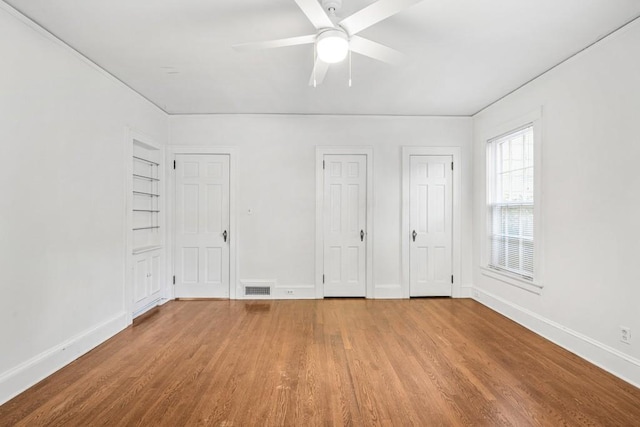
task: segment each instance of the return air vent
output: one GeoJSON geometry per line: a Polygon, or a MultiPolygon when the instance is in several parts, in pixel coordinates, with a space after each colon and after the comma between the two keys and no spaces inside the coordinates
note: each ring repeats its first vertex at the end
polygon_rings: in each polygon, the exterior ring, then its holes
{"type": "Polygon", "coordinates": [[[274,292],[276,288],[276,281],[267,279],[241,279],[240,281],[241,287],[238,296],[245,299],[272,299],[274,296],[274,292]]]}
{"type": "Polygon", "coordinates": [[[271,294],[271,287],[269,286],[245,286],[245,296],[270,296],[271,294]]]}

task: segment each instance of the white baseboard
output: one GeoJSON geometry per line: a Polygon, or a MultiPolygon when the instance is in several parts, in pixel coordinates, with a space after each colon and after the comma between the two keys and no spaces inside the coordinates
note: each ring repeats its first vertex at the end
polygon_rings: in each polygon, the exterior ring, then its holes
{"type": "Polygon", "coordinates": [[[129,323],[127,314],[123,312],[53,347],[5,372],[0,374],[0,404],[4,403],[68,364],[97,346],[127,327],[129,323]]]}
{"type": "Polygon", "coordinates": [[[374,294],[373,298],[378,299],[402,299],[403,295],[402,288],[400,284],[389,284],[385,285],[376,285],[374,289],[374,294]]]}
{"type": "Polygon", "coordinates": [[[238,289],[236,293],[236,299],[244,299],[253,300],[260,299],[264,300],[275,299],[274,294],[275,296],[276,291],[277,281],[274,279],[240,279],[238,289]],[[251,295],[245,295],[245,286],[256,287],[269,287],[269,294],[251,295]]]}
{"type": "Polygon", "coordinates": [[[291,286],[281,285],[273,289],[272,299],[316,299],[316,291],[314,285],[301,285],[291,286]]]}
{"type": "MultiPolygon", "coordinates": [[[[403,290],[401,284],[384,284],[382,285],[376,285],[374,289],[374,299],[403,299],[403,290]]],[[[465,285],[461,286],[459,290],[454,290],[453,298],[472,298],[472,289],[473,289],[471,285],[465,285]]]]}
{"type": "Polygon", "coordinates": [[[264,300],[285,299],[317,299],[315,285],[311,284],[304,284],[288,285],[278,284],[277,280],[273,279],[241,279],[236,295],[236,299],[240,299],[255,300],[260,299],[264,300]],[[262,286],[270,288],[270,295],[244,295],[244,290],[245,286],[262,286]]]}
{"type": "Polygon", "coordinates": [[[473,287],[470,285],[464,285],[460,287],[458,292],[453,295],[454,298],[472,298],[473,292],[473,287]]]}
{"type": "Polygon", "coordinates": [[[518,323],[523,326],[608,372],[635,386],[640,388],[640,360],[623,353],[616,349],[595,340],[587,336],[537,314],[531,311],[481,289],[473,287],[472,292],[473,298],[482,304],[518,323]]]}
{"type": "Polygon", "coordinates": [[[132,317],[134,318],[138,317],[152,309],[163,304],[162,300],[163,299],[159,298],[143,306],[137,310],[135,310],[132,317]]]}

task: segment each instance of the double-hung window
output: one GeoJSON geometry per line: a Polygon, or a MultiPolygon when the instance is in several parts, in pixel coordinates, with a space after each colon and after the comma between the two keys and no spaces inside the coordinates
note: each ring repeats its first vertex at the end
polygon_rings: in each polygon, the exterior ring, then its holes
{"type": "Polygon", "coordinates": [[[534,125],[530,124],[488,141],[487,152],[487,226],[488,235],[487,262],[489,268],[515,275],[528,281],[534,280],[534,152],[534,125]]]}

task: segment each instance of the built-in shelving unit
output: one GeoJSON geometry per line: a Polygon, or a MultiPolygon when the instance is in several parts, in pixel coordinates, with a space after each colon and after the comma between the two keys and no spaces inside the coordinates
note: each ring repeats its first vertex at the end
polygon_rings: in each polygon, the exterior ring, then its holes
{"type": "Polygon", "coordinates": [[[141,247],[147,248],[156,246],[160,247],[162,242],[161,235],[160,201],[162,188],[161,183],[161,177],[160,150],[135,140],[133,144],[132,167],[132,216],[133,248],[134,252],[141,247]]]}
{"type": "Polygon", "coordinates": [[[156,305],[161,301],[165,282],[164,277],[165,271],[164,260],[163,189],[163,158],[161,149],[144,138],[133,137],[132,142],[132,150],[130,180],[130,220],[128,225],[131,235],[131,252],[130,250],[132,273],[132,313],[134,317],[143,313],[156,305]]]}

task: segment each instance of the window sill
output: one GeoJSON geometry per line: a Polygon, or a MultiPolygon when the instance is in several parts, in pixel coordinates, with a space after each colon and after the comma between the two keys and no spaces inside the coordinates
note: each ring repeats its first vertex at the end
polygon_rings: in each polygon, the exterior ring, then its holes
{"type": "Polygon", "coordinates": [[[529,281],[519,277],[516,275],[486,267],[480,267],[481,272],[484,276],[489,277],[538,295],[542,294],[543,286],[537,282],[533,281],[529,281]]]}

